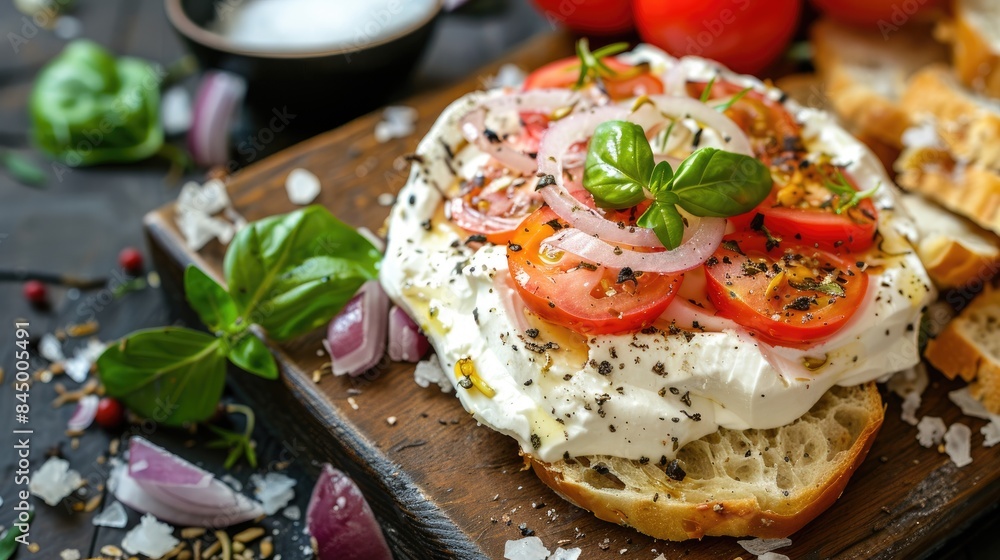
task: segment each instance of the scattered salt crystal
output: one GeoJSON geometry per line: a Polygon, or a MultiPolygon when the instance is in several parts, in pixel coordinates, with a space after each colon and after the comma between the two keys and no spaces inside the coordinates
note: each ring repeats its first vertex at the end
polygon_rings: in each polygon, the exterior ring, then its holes
{"type": "Polygon", "coordinates": [[[393,205],[395,201],[395,196],[391,193],[385,192],[378,195],[377,199],[377,203],[381,206],[387,207],[393,205]]]}
{"type": "Polygon", "coordinates": [[[60,552],[60,560],[81,560],[81,553],[76,549],[66,549],[60,552]]]}
{"type": "Polygon", "coordinates": [[[413,108],[404,106],[388,106],[383,111],[382,120],[376,124],[374,133],[376,140],[380,143],[384,143],[396,138],[403,138],[413,134],[418,116],[417,110],[413,108]]]}
{"type": "Polygon", "coordinates": [[[357,232],[368,241],[381,253],[385,252],[386,245],[385,241],[374,233],[369,229],[363,226],[358,228],[357,227],[357,232]]]}
{"type": "Polygon", "coordinates": [[[558,547],[547,560],[578,560],[582,552],[581,548],[564,549],[560,547],[558,547]]]}
{"type": "Polygon", "coordinates": [[[220,480],[228,485],[237,491],[241,491],[244,485],[237,479],[231,475],[227,473],[222,476],[220,480]]]}
{"type": "Polygon", "coordinates": [[[922,446],[928,448],[940,444],[947,428],[944,422],[940,417],[924,416],[917,425],[918,430],[917,439],[922,446]]]}
{"type": "Polygon", "coordinates": [[[66,359],[60,342],[52,333],[46,333],[41,338],[39,342],[38,349],[39,353],[43,358],[52,363],[62,362],[66,359]]]}
{"type": "Polygon", "coordinates": [[[921,394],[915,391],[913,391],[906,394],[901,405],[901,419],[911,425],[917,425],[918,421],[916,416],[916,412],[920,406],[921,402],[921,394]]]}
{"type": "Polygon", "coordinates": [[[971,446],[971,429],[966,425],[959,423],[955,423],[950,426],[944,436],[945,447],[945,451],[956,466],[963,467],[971,463],[972,459],[970,454],[971,446]]]}
{"type": "Polygon", "coordinates": [[[300,168],[296,168],[291,171],[286,180],[285,185],[288,197],[293,204],[302,205],[310,204],[319,194],[321,190],[321,184],[319,178],[313,173],[308,170],[300,168]]]}
{"type": "Polygon", "coordinates": [[[518,540],[510,540],[506,541],[504,551],[504,558],[508,560],[546,560],[550,553],[544,546],[539,537],[528,537],[518,540]]]}
{"type": "Polygon", "coordinates": [[[127,525],[128,519],[127,513],[123,506],[120,502],[115,501],[105,507],[103,511],[97,515],[93,517],[92,522],[94,526],[116,528],[123,528],[127,525]]]}
{"type": "Polygon", "coordinates": [[[232,239],[235,229],[233,225],[222,219],[213,217],[198,211],[178,211],[175,221],[186,242],[189,249],[196,251],[202,248],[213,239],[218,238],[220,242],[226,244],[232,239]]]}
{"type": "Polygon", "coordinates": [[[750,540],[740,540],[736,542],[750,553],[759,556],[777,549],[787,547],[792,545],[792,541],[787,538],[783,538],[765,539],[758,538],[750,540]]]}
{"type": "Polygon", "coordinates": [[[65,361],[65,372],[74,382],[81,383],[86,380],[93,364],[105,350],[106,346],[105,344],[95,339],[90,339],[86,345],[75,350],[73,357],[65,361]]]}
{"type": "Polygon", "coordinates": [[[1000,442],[1000,417],[994,417],[992,421],[986,425],[981,429],[981,433],[984,435],[985,439],[983,443],[984,447],[991,447],[1000,442]]]}
{"type": "Polygon", "coordinates": [[[161,120],[164,131],[167,135],[176,135],[186,132],[191,126],[193,119],[193,114],[191,98],[187,90],[179,85],[165,91],[161,100],[161,120]]]}
{"type": "Polygon", "coordinates": [[[268,473],[263,477],[256,474],[251,476],[251,481],[255,488],[255,495],[262,506],[267,515],[272,515],[289,504],[294,497],[294,488],[296,481],[288,476],[278,473],[268,473]]]}
{"type": "Polygon", "coordinates": [[[296,505],[291,505],[282,510],[282,515],[286,518],[293,521],[297,521],[301,519],[301,509],[296,505]]]}
{"type": "Polygon", "coordinates": [[[54,30],[55,35],[59,38],[67,41],[72,40],[80,36],[83,28],[82,23],[78,18],[67,15],[62,15],[56,19],[54,30]]]}
{"type": "Polygon", "coordinates": [[[985,407],[981,402],[971,395],[968,387],[964,387],[948,393],[949,399],[960,408],[965,415],[986,420],[990,420],[991,416],[985,407]]]}
{"type": "Polygon", "coordinates": [[[450,379],[443,369],[436,354],[433,354],[426,360],[418,362],[415,368],[414,377],[417,385],[424,388],[429,387],[432,383],[438,385],[443,393],[450,393],[453,389],[450,379]]]}
{"type": "Polygon", "coordinates": [[[757,556],[757,560],[790,560],[790,558],[783,554],[772,552],[767,552],[763,554],[757,556]]]}
{"type": "Polygon", "coordinates": [[[140,520],[140,524],[127,533],[121,544],[122,548],[129,554],[143,554],[152,558],[160,558],[172,550],[179,542],[173,535],[173,527],[159,521],[153,516],[145,513],[140,520]]]}
{"type": "Polygon", "coordinates": [[[526,72],[516,65],[507,63],[499,68],[497,74],[488,79],[486,84],[489,89],[507,87],[516,88],[522,85],[526,77],[526,72]]]}
{"type": "Polygon", "coordinates": [[[57,457],[50,457],[35,473],[31,478],[29,486],[31,493],[41,498],[48,505],[55,506],[64,498],[69,495],[82,485],[83,481],[78,472],[70,469],[68,461],[57,457]]]}
{"type": "Polygon", "coordinates": [[[195,210],[208,215],[215,214],[230,206],[230,201],[224,184],[221,180],[215,179],[202,184],[192,181],[185,184],[180,191],[177,202],[178,209],[195,210]]]}

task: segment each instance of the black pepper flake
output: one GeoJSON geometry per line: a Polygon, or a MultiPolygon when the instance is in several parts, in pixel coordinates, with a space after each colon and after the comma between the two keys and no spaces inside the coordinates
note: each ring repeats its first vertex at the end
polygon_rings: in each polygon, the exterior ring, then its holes
{"type": "Polygon", "coordinates": [[[628,281],[632,281],[637,287],[638,281],[634,272],[632,268],[628,267],[623,267],[619,272],[617,280],[617,284],[622,284],[628,281]]]}
{"type": "Polygon", "coordinates": [[[549,300],[548,305],[551,308],[555,308],[556,306],[556,304],[554,302],[550,301],[549,300]]]}
{"type": "Polygon", "coordinates": [[[540,178],[535,188],[536,191],[540,190],[543,188],[556,184],[556,181],[553,175],[547,174],[540,178]]]}
{"type": "Polygon", "coordinates": [[[734,240],[726,240],[722,242],[722,246],[727,250],[741,255],[745,255],[741,249],[738,243],[734,240]]]}
{"type": "Polygon", "coordinates": [[[411,194],[408,198],[408,203],[410,206],[414,206],[416,202],[416,198],[414,194],[411,194]]]}
{"type": "Polygon", "coordinates": [[[421,227],[426,231],[431,231],[432,229],[432,221],[429,219],[421,222],[421,227]]]}
{"type": "Polygon", "coordinates": [[[654,493],[653,500],[654,503],[658,501],[659,495],[658,493],[654,493]]]}
{"type": "Polygon", "coordinates": [[[473,384],[469,376],[463,376],[458,382],[461,388],[468,390],[472,388],[473,384]]]}
{"type": "Polygon", "coordinates": [[[496,143],[501,143],[502,140],[496,132],[488,128],[484,129],[484,135],[487,140],[491,143],[498,144],[496,143]]]}
{"type": "Polygon", "coordinates": [[[472,313],[473,313],[474,320],[477,325],[479,324],[479,316],[478,307],[477,307],[475,308],[474,308],[472,313]]]}
{"type": "Polygon", "coordinates": [[[706,259],[705,266],[712,267],[718,264],[719,260],[714,256],[710,256],[707,260],[706,259]]]}
{"type": "Polygon", "coordinates": [[[799,296],[790,303],[784,306],[786,310],[790,309],[800,311],[808,311],[812,305],[817,305],[817,299],[813,296],[799,296]]]}
{"type": "Polygon", "coordinates": [[[487,243],[487,236],[480,234],[473,234],[466,239],[465,244],[478,243],[487,243]]]}
{"type": "Polygon", "coordinates": [[[639,463],[642,464],[646,464],[649,462],[649,458],[644,456],[641,456],[639,460],[639,463]]]}
{"type": "Polygon", "coordinates": [[[610,395],[606,393],[603,394],[595,398],[595,400],[598,405],[602,405],[606,402],[611,399],[610,395]]]}
{"type": "Polygon", "coordinates": [[[662,376],[666,374],[665,365],[661,362],[656,362],[652,368],[652,372],[662,376]]]}
{"type": "Polygon", "coordinates": [[[536,434],[532,433],[530,437],[531,444],[533,448],[533,449],[537,449],[541,447],[541,442],[540,437],[536,434]]]}
{"type": "Polygon", "coordinates": [[[689,392],[685,392],[683,396],[681,396],[680,400],[687,406],[691,406],[691,400],[689,392]]]}
{"type": "Polygon", "coordinates": [[[659,463],[660,466],[665,466],[667,463],[667,459],[665,455],[663,456],[661,456],[659,463]]]}
{"type": "Polygon", "coordinates": [[[613,433],[616,432],[616,429],[614,425],[613,424],[609,424],[609,431],[613,433]]]}
{"type": "Polygon", "coordinates": [[[696,148],[699,146],[703,132],[703,128],[699,128],[695,133],[693,137],[692,143],[692,147],[696,148]]]}
{"type": "Polygon", "coordinates": [[[518,527],[522,536],[528,537],[536,535],[535,534],[534,530],[528,529],[526,523],[521,523],[518,527]]]}
{"type": "Polygon", "coordinates": [[[604,464],[598,463],[592,467],[593,469],[594,470],[600,474],[605,475],[609,473],[610,469],[606,466],[604,464]]]}
{"type": "Polygon", "coordinates": [[[533,384],[533,380],[531,379],[526,380],[523,385],[525,386],[529,386],[533,384]]]}
{"type": "Polygon", "coordinates": [[[552,219],[544,224],[550,227],[555,231],[557,231],[565,227],[557,220],[559,219],[552,219]]]}
{"type": "Polygon", "coordinates": [[[680,465],[678,460],[674,459],[667,465],[665,473],[668,477],[676,481],[683,481],[686,476],[686,472],[684,470],[680,465]]]}
{"type": "Polygon", "coordinates": [[[538,329],[534,328],[530,328],[526,330],[526,335],[531,338],[536,338],[538,337],[540,333],[538,329]]]}
{"type": "Polygon", "coordinates": [[[510,242],[508,242],[508,250],[512,251],[513,252],[519,252],[523,249],[521,245],[510,242]]]}
{"type": "Polygon", "coordinates": [[[567,461],[571,459],[569,452],[567,451],[565,451],[563,455],[563,459],[567,461]]]}
{"type": "Polygon", "coordinates": [[[606,376],[612,373],[612,367],[611,363],[605,360],[600,363],[598,367],[598,373],[606,376]]]}
{"type": "Polygon", "coordinates": [[[751,451],[752,450],[748,449],[745,454],[744,457],[748,458],[751,457],[751,451]]]}
{"type": "Polygon", "coordinates": [[[732,261],[729,256],[724,256],[722,260],[723,263],[726,264],[732,264],[732,261]]]}
{"type": "Polygon", "coordinates": [[[668,390],[670,390],[671,394],[676,395],[680,394],[680,392],[678,388],[676,387],[672,387],[668,390]]]}

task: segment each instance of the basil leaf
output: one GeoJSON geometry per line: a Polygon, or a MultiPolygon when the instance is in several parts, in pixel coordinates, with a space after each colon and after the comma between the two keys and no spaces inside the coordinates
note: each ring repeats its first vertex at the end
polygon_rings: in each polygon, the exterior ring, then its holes
{"type": "Polygon", "coordinates": [[[200,269],[193,265],[189,265],[185,271],[184,278],[184,286],[186,298],[201,320],[210,331],[217,333],[235,325],[239,316],[234,302],[226,290],[200,269]]]}
{"type": "Polygon", "coordinates": [[[677,210],[674,204],[663,204],[655,201],[642,215],[636,222],[638,226],[652,229],[661,243],[669,250],[677,248],[682,242],[685,228],[683,218],[677,210]]]}
{"type": "Polygon", "coordinates": [[[669,192],[671,181],[673,177],[673,171],[670,165],[666,161],[662,161],[655,166],[652,172],[649,185],[649,190],[658,201],[657,194],[669,192]]]}
{"type": "Polygon", "coordinates": [[[772,180],[769,169],[755,158],[712,148],[700,148],[680,164],[674,176],[671,190],[678,196],[680,206],[693,215],[705,217],[730,217],[750,211],[767,197],[772,187],[772,180]]]}
{"type": "MultiPolygon", "coordinates": [[[[24,534],[17,522],[5,531],[0,539],[0,560],[8,560],[14,557],[18,549],[19,545],[17,539],[24,534]]],[[[28,510],[26,525],[30,525],[34,518],[35,509],[28,510]]]]}
{"type": "Polygon", "coordinates": [[[599,207],[619,209],[629,208],[642,202],[645,198],[643,189],[647,186],[654,167],[652,150],[641,126],[623,121],[609,121],[599,125],[590,141],[585,166],[583,182],[585,187],[593,196],[599,207]]]}
{"type": "Polygon", "coordinates": [[[224,271],[230,294],[239,312],[248,322],[261,325],[274,340],[283,341],[320,327],[339,311],[365,281],[376,278],[381,255],[367,240],[319,206],[311,206],[294,212],[257,221],[240,231],[233,240],[224,260],[224,271]]]}
{"type": "Polygon", "coordinates": [[[845,297],[846,293],[843,287],[835,281],[829,280],[821,283],[812,278],[805,278],[802,282],[798,282],[790,280],[788,282],[789,286],[800,291],[816,291],[830,296],[845,297]]]}
{"type": "Polygon", "coordinates": [[[100,377],[108,395],[117,398],[139,415],[168,426],[178,426],[188,422],[198,422],[208,419],[214,414],[223,390],[226,370],[222,339],[200,332],[178,326],[138,331],[106,349],[97,362],[100,377]]]}
{"type": "Polygon", "coordinates": [[[238,341],[232,345],[228,354],[229,360],[235,365],[248,372],[266,379],[277,379],[279,374],[275,359],[264,343],[252,333],[248,332],[238,341]]]}

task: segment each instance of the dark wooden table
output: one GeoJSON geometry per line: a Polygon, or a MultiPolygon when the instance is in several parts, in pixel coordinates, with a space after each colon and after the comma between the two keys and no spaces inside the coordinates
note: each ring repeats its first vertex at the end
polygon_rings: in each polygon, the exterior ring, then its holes
{"type": "MultiPolygon", "coordinates": [[[[141,246],[142,215],[176,196],[179,182],[166,182],[168,163],[154,160],[140,165],[110,166],[72,172],[37,189],[20,186],[0,172],[0,270],[48,271],[85,277],[121,277],[116,264],[117,251],[127,245],[141,246]]],[[[398,95],[431,89],[458,79],[548,25],[531,10],[526,0],[478,0],[460,13],[444,16],[428,54],[410,86],[400,89],[398,95]]],[[[182,319],[171,311],[177,307],[158,290],[144,290],[110,301],[105,290],[75,294],[57,286],[50,287],[52,309],[44,313],[29,307],[21,296],[19,282],[0,283],[0,314],[4,319],[0,341],[0,367],[7,369],[9,381],[13,363],[12,322],[15,318],[29,319],[34,340],[60,327],[93,318],[101,322],[100,338],[112,339],[140,327],[166,324],[182,319]]],[[[44,165],[45,161],[30,149],[27,137],[29,121],[25,108],[34,75],[66,42],[43,29],[27,38],[32,29],[7,1],[0,4],[0,133],[0,148],[11,148],[44,165]],[[12,32],[29,39],[15,50],[7,40],[12,32]]],[[[165,20],[160,0],[80,0],[73,15],[82,22],[82,35],[106,45],[118,53],[144,57],[168,65],[184,53],[165,20]]],[[[59,446],[73,467],[96,486],[106,477],[107,468],[98,461],[113,436],[92,428],[78,449],[72,449],[64,432],[71,406],[53,411],[49,404],[55,393],[53,386],[39,383],[32,388],[32,463],[37,469],[49,449],[59,446]]],[[[120,542],[122,531],[96,530],[88,515],[73,513],[66,507],[51,508],[39,502],[31,539],[42,547],[36,556],[23,551],[19,557],[58,558],[59,551],[71,547],[92,555],[104,544],[120,542]]],[[[258,434],[263,470],[290,459],[287,473],[299,480],[296,503],[304,507],[315,471],[305,443],[286,437],[282,424],[264,419],[258,434]]],[[[0,388],[0,525],[10,524],[14,502],[14,463],[12,459],[13,399],[8,381],[0,388]]],[[[972,559],[999,557],[1000,516],[990,513],[941,550],[942,556],[972,559]]],[[[163,430],[149,436],[185,456],[193,456],[207,468],[221,473],[222,454],[184,447],[189,435],[163,430]]],[[[285,559],[302,557],[300,531],[283,531],[279,550],[285,559]]],[[[251,472],[245,465],[234,473],[244,481],[251,472]]],[[[278,519],[276,528],[294,527],[290,521],[278,519]]]]}

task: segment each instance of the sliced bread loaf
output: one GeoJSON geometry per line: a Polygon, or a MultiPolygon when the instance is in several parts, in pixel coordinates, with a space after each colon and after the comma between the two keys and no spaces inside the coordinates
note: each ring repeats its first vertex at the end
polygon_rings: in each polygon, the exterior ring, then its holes
{"type": "Polygon", "coordinates": [[[954,5],[955,17],[953,23],[944,34],[953,43],[953,65],[959,79],[970,88],[985,95],[1000,99],[1000,4],[993,0],[955,0],[954,5]]]}
{"type": "Polygon", "coordinates": [[[874,383],[852,387],[833,387],[807,414],[787,426],[768,430],[721,430],[679,449],[676,461],[633,461],[607,456],[580,457],[547,464],[527,457],[538,476],[561,496],[605,520],[629,526],[657,538],[676,541],[707,536],[731,536],[784,537],[792,534],[829,507],[841,494],[851,474],[864,459],[883,420],[884,408],[874,383]]]}

